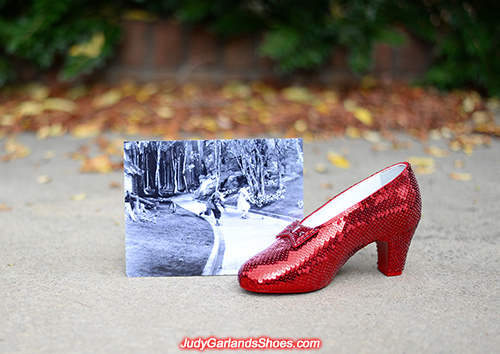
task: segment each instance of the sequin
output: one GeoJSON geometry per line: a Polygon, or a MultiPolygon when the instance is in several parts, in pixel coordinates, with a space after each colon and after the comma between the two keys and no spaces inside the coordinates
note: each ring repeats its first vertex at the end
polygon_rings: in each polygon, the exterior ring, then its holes
{"type": "MultiPolygon", "coordinates": [[[[387,276],[400,275],[403,270],[411,240],[421,216],[421,199],[418,185],[410,164],[405,162],[391,166],[373,175],[373,177],[398,165],[404,165],[404,169],[393,179],[365,198],[316,227],[303,226],[305,219],[300,222],[295,221],[278,234],[274,243],[268,248],[246,261],[239,270],[238,277],[241,287],[249,291],[273,293],[296,293],[314,291],[327,286],[347,260],[359,250],[373,242],[377,243],[379,270],[387,276]]],[[[335,197],[313,213],[308,218],[321,210],[331,202],[364,181],[362,181],[335,197]]]]}

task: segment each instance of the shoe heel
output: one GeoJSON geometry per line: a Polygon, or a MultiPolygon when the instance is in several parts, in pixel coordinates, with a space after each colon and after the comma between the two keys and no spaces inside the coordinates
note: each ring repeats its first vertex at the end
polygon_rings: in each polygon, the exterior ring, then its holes
{"type": "Polygon", "coordinates": [[[412,238],[417,227],[415,227],[395,238],[391,241],[377,241],[378,261],[378,269],[387,276],[396,276],[401,275],[405,265],[407,255],[412,238]]]}

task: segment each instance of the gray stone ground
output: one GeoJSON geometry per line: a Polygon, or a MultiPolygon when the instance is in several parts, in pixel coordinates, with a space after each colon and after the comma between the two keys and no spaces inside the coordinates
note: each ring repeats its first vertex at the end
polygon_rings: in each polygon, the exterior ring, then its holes
{"type": "MultiPolygon", "coordinates": [[[[113,180],[122,183],[122,171],[106,175],[80,173],[78,162],[65,156],[88,142],[65,137],[38,141],[33,135],[23,134],[18,139],[32,148],[32,154],[25,159],[0,164],[0,201],[13,209],[0,213],[0,353],[175,353],[184,337],[244,338],[265,336],[273,338],[320,338],[323,353],[493,353],[500,349],[500,202],[500,140],[494,140],[491,146],[476,149],[470,158],[461,152],[452,152],[448,158],[436,159],[436,173],[418,176],[423,199],[423,218],[412,242],[406,268],[402,276],[387,278],[376,269],[376,248],[372,244],[352,257],[329,286],[317,292],[297,295],[265,295],[250,293],[240,289],[235,276],[148,278],[126,278],[125,273],[125,246],[122,190],[108,186],[113,180]],[[467,182],[451,180],[449,173],[453,171],[472,173],[474,180],[467,182]],[[52,182],[40,185],[35,179],[40,175],[51,175],[52,182]],[[55,158],[44,160],[43,153],[49,149],[55,152],[55,158]],[[86,198],[80,201],[71,200],[71,195],[86,193],[86,198]],[[464,168],[453,167],[456,159],[464,160],[464,168]]],[[[305,215],[342,190],[387,166],[414,156],[424,156],[422,143],[415,142],[410,150],[373,152],[366,140],[340,140],[305,145],[305,215]],[[353,166],[347,171],[329,165],[325,154],[330,150],[345,153],[353,166]],[[314,167],[321,162],[328,168],[324,173],[317,173],[314,167]],[[332,183],[332,189],[325,189],[325,183],[332,183]]],[[[445,146],[444,140],[432,143],[445,146]]]]}

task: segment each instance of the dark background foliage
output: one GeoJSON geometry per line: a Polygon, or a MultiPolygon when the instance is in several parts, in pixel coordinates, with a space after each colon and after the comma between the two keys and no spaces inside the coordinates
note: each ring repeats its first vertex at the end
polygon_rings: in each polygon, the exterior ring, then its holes
{"type": "Polygon", "coordinates": [[[472,2],[429,0],[420,1],[402,0],[326,0],[298,1],[270,0],[216,1],[194,0],[166,0],[158,1],[136,0],[87,1],[81,0],[0,0],[0,85],[14,79],[17,62],[27,62],[42,70],[56,68],[60,70],[62,79],[72,78],[81,73],[89,73],[105,64],[106,59],[112,56],[119,40],[120,21],[124,12],[131,9],[144,11],[151,15],[164,18],[175,18],[185,25],[203,24],[216,34],[227,37],[245,34],[262,34],[259,53],[274,60],[278,71],[290,74],[298,70],[312,70],[322,66],[333,50],[340,46],[347,48],[349,65],[354,73],[363,74],[371,68],[374,44],[378,42],[400,45],[405,41],[400,31],[403,27],[434,47],[434,61],[430,71],[419,81],[444,89],[471,87],[489,95],[500,95],[500,29],[497,25],[497,17],[500,12],[500,3],[493,0],[481,0],[472,2]]]}

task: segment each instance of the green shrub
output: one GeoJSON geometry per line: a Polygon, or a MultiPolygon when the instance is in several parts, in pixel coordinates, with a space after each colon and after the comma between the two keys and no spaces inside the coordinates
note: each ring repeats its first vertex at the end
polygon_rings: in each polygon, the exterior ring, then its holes
{"type": "Polygon", "coordinates": [[[13,63],[20,59],[33,63],[38,68],[44,70],[58,65],[61,69],[62,78],[70,78],[82,73],[87,73],[102,65],[112,55],[119,37],[119,24],[121,11],[131,8],[145,10],[160,17],[174,17],[186,24],[204,24],[215,33],[222,36],[249,34],[263,34],[259,53],[274,60],[282,73],[290,73],[300,69],[315,69],[323,65],[337,46],[344,46],[348,51],[348,61],[354,73],[363,74],[371,69],[373,47],[378,41],[396,45],[404,43],[403,37],[394,29],[403,27],[433,45],[435,59],[431,68],[422,81],[443,89],[473,87],[489,94],[500,95],[500,30],[496,17],[500,10],[500,3],[494,0],[480,0],[473,2],[430,0],[313,0],[309,1],[273,0],[219,0],[215,1],[199,0],[113,0],[104,3],[96,0],[0,0],[0,85],[13,78],[13,63]]]}
{"type": "Polygon", "coordinates": [[[39,69],[44,70],[57,66],[61,68],[61,79],[73,78],[80,73],[87,73],[104,64],[105,59],[112,55],[119,33],[118,19],[112,2],[103,3],[99,1],[71,0],[0,0],[0,76],[0,86],[13,77],[14,71],[14,63],[19,60],[31,62],[39,69]]]}

